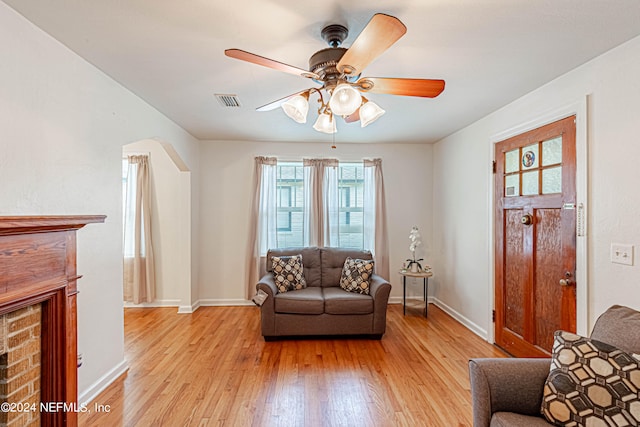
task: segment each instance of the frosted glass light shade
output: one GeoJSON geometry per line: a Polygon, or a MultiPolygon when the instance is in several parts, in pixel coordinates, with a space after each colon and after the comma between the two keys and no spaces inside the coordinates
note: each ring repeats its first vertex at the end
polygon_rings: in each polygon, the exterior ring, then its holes
{"type": "Polygon", "coordinates": [[[375,121],[385,113],[386,111],[373,102],[369,101],[360,107],[359,113],[360,117],[361,127],[364,127],[375,121]]]}
{"type": "Polygon", "coordinates": [[[324,113],[319,114],[318,118],[313,126],[313,128],[317,131],[325,133],[332,134],[337,132],[336,124],[334,119],[332,115],[324,113]]]}
{"type": "Polygon", "coordinates": [[[331,111],[334,115],[347,116],[355,112],[360,106],[362,102],[362,97],[358,90],[355,89],[349,84],[342,83],[336,86],[330,99],[329,104],[331,111]]]}
{"type": "Polygon", "coordinates": [[[308,100],[304,96],[300,95],[296,95],[285,102],[281,106],[287,116],[288,116],[298,123],[306,123],[306,119],[309,107],[308,100]]]}

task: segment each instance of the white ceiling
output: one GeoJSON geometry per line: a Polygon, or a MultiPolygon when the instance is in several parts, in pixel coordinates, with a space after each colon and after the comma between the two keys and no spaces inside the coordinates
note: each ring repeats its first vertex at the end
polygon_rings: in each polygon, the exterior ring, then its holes
{"type": "Polygon", "coordinates": [[[363,71],[363,76],[445,79],[446,89],[438,98],[430,99],[372,94],[368,96],[388,112],[365,129],[339,121],[335,142],[433,142],[467,125],[592,58],[640,34],[640,0],[397,0],[368,1],[234,0],[126,0],[2,0],[38,26],[159,110],[200,140],[331,141],[331,136],[312,130],[315,112],[310,110],[307,125],[296,124],[279,109],[256,113],[255,108],[313,85],[310,80],[225,57],[224,48],[238,48],[306,69],[310,55],[326,46],[319,33],[326,24],[337,23],[348,26],[350,34],[343,46],[348,47],[376,11],[398,17],[408,28],[407,34],[363,71]],[[222,108],[213,93],[237,94],[242,108],[222,108]]]}

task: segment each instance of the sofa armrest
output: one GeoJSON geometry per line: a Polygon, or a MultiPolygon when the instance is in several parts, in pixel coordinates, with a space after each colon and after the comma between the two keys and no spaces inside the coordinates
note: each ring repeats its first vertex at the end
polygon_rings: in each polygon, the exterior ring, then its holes
{"type": "Polygon", "coordinates": [[[505,359],[491,358],[487,359],[473,359],[469,361],[469,368],[471,387],[474,427],[488,427],[493,413],[502,411],[507,412],[513,412],[525,415],[540,415],[544,384],[550,371],[550,359],[505,358],[505,359]]]}
{"type": "Polygon", "coordinates": [[[370,287],[370,294],[372,297],[374,305],[374,316],[372,334],[382,336],[386,330],[386,315],[389,296],[391,289],[391,284],[385,279],[380,276],[374,274],[371,276],[370,287]]]}
{"type": "Polygon", "coordinates": [[[268,297],[272,299],[277,293],[277,288],[274,279],[273,274],[269,273],[262,277],[256,286],[256,290],[262,290],[267,293],[268,297]]]}
{"type": "Polygon", "coordinates": [[[387,302],[391,288],[390,283],[385,279],[378,275],[374,273],[371,277],[370,286],[370,294],[374,300],[374,305],[377,301],[375,300],[387,302]]]}
{"type": "Polygon", "coordinates": [[[264,275],[256,285],[256,289],[264,291],[267,295],[267,297],[260,308],[261,316],[261,331],[263,336],[272,336],[276,335],[275,330],[275,302],[274,298],[277,293],[277,288],[272,274],[270,273],[264,275]]]}

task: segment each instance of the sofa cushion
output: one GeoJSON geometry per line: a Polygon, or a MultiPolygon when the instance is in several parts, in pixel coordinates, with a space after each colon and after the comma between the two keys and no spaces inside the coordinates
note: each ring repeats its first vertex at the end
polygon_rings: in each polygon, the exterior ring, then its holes
{"type": "Polygon", "coordinates": [[[346,258],[369,260],[373,259],[371,252],[361,250],[338,248],[321,248],[321,263],[322,287],[339,286],[340,279],[346,258]]]}
{"type": "Polygon", "coordinates": [[[490,427],[545,427],[552,426],[544,418],[519,414],[510,412],[497,412],[492,415],[490,427]]]}
{"type": "Polygon", "coordinates": [[[290,248],[270,249],[267,253],[267,259],[266,266],[268,272],[272,272],[271,257],[276,256],[290,256],[300,254],[302,257],[302,262],[304,269],[304,275],[307,287],[321,286],[321,275],[320,271],[321,267],[320,250],[318,247],[297,247],[295,248],[290,248]]]}
{"type": "Polygon", "coordinates": [[[640,422],[640,400],[638,392],[640,388],[640,362],[631,355],[611,345],[564,331],[556,331],[555,336],[550,373],[545,384],[541,412],[549,422],[559,426],[570,425],[637,426],[640,422]]]}
{"type": "Polygon", "coordinates": [[[289,291],[299,290],[306,287],[306,283],[303,272],[302,256],[298,254],[293,256],[274,256],[271,258],[272,262],[272,268],[274,280],[279,294],[289,291]]]}
{"type": "Polygon", "coordinates": [[[628,353],[640,354],[640,312],[624,306],[614,305],[608,309],[597,319],[590,337],[593,339],[609,344],[622,350],[628,353]]]}
{"type": "Polygon", "coordinates": [[[374,261],[372,260],[352,259],[351,257],[347,257],[344,264],[339,284],[341,288],[346,291],[369,295],[370,291],[370,281],[373,271],[374,261]]]}
{"type": "Polygon", "coordinates": [[[321,287],[308,287],[303,289],[291,292],[277,294],[274,298],[274,308],[276,313],[303,314],[322,314],[324,311],[324,300],[321,287]]]}
{"type": "Polygon", "coordinates": [[[373,298],[370,296],[357,293],[348,292],[338,287],[330,287],[322,289],[325,301],[324,311],[328,314],[368,314],[373,313],[374,309],[373,298]]]}

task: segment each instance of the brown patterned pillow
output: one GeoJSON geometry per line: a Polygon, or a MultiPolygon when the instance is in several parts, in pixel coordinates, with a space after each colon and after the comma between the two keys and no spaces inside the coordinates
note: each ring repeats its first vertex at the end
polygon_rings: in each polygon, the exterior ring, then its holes
{"type": "Polygon", "coordinates": [[[541,412],[547,420],[557,426],[638,426],[640,422],[640,361],[631,355],[608,344],[563,331],[556,331],[550,372],[545,384],[541,412]]]}
{"type": "Polygon", "coordinates": [[[354,259],[347,257],[344,264],[340,281],[340,287],[346,291],[369,295],[370,291],[369,287],[370,283],[370,278],[373,273],[374,261],[370,260],[354,259]]]}
{"type": "Polygon", "coordinates": [[[272,257],[272,267],[274,279],[279,294],[289,291],[302,289],[306,287],[306,281],[303,272],[302,255],[298,255],[290,256],[272,257]]]}

